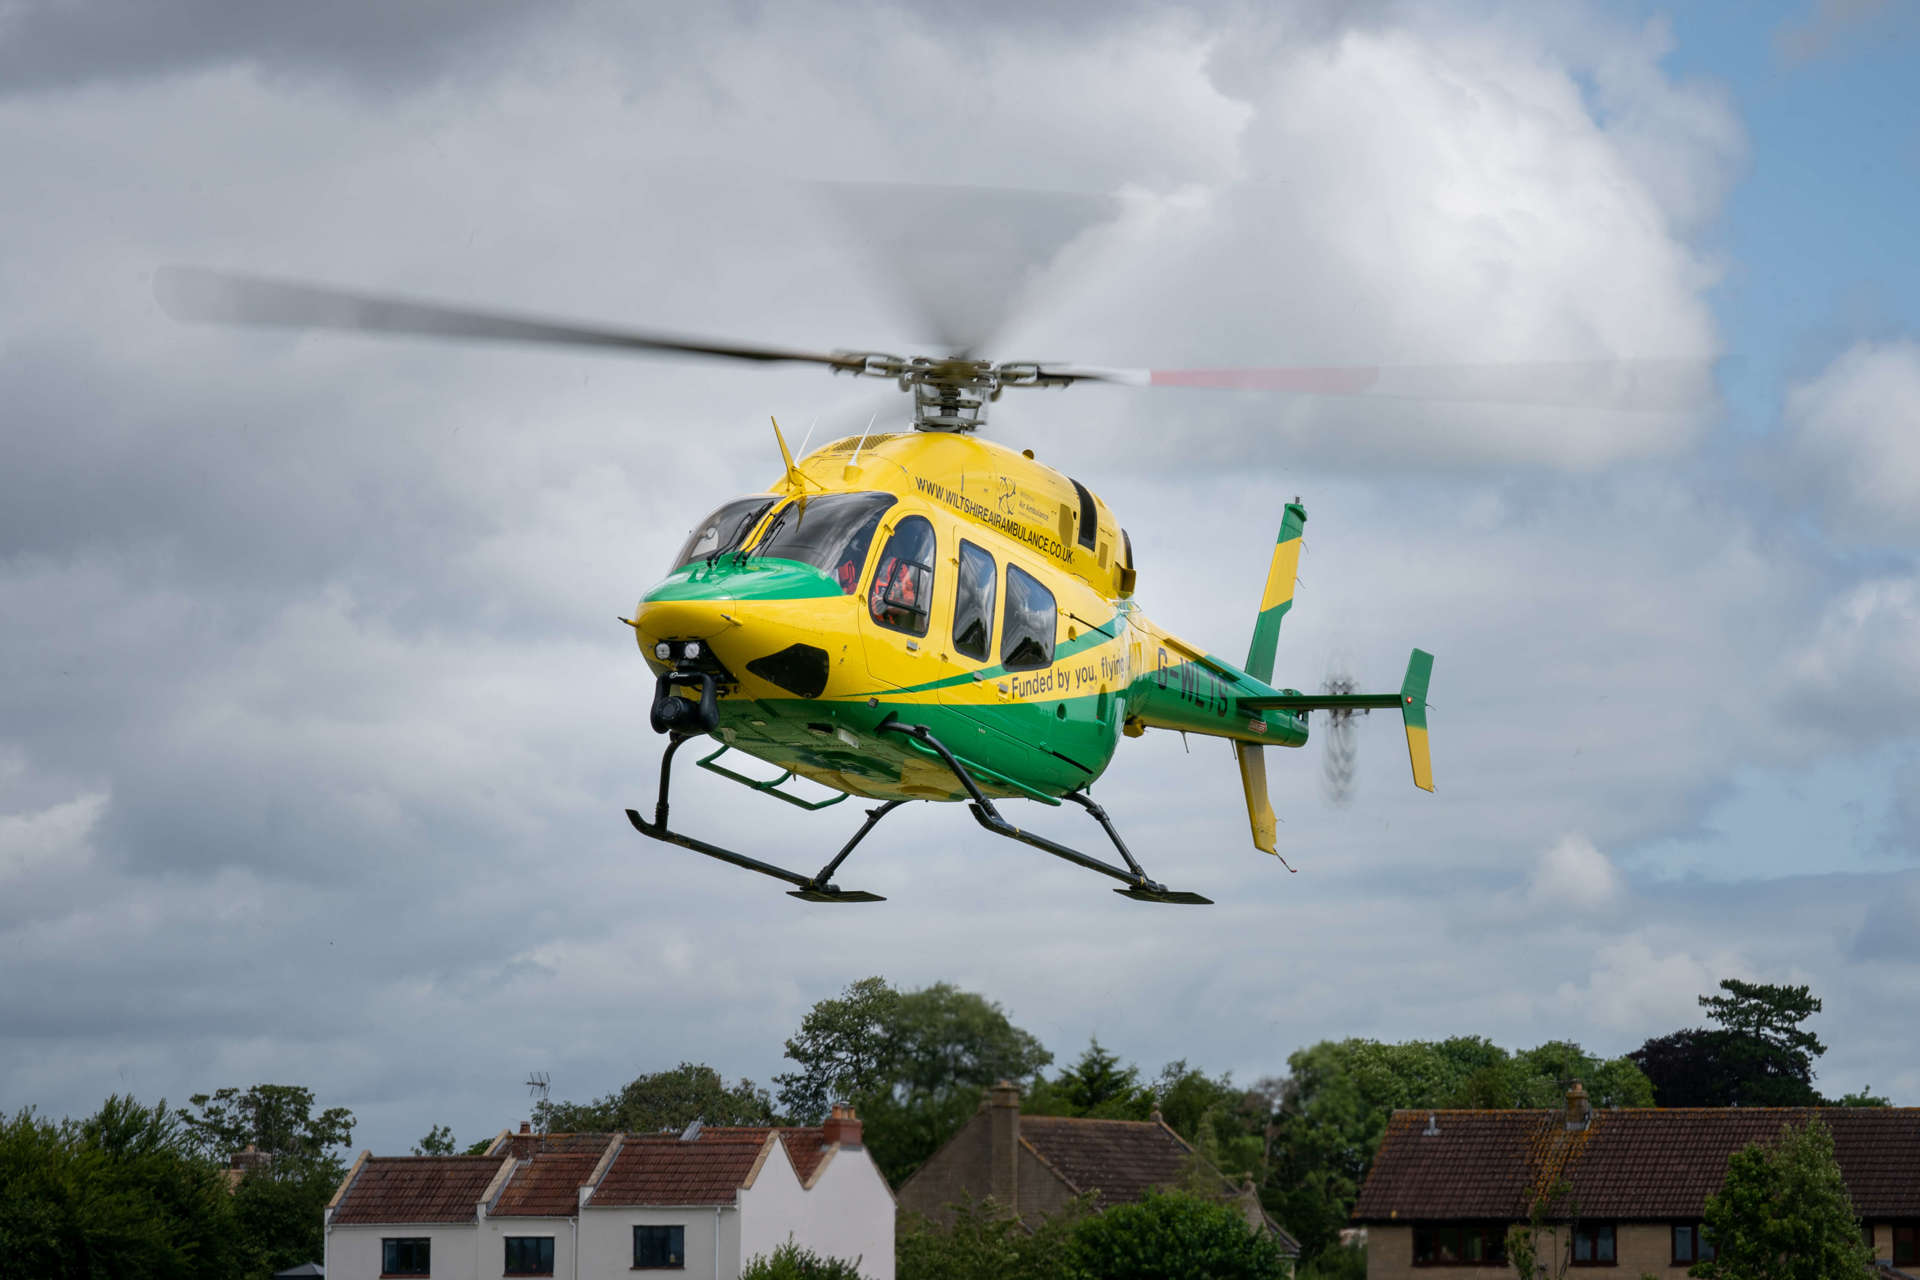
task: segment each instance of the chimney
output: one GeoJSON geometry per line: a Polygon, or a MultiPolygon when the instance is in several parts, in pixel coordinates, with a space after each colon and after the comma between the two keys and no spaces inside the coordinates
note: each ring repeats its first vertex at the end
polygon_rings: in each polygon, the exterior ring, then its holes
{"type": "Polygon", "coordinates": [[[242,1151],[232,1153],[230,1157],[230,1169],[241,1176],[268,1168],[272,1161],[272,1153],[260,1152],[255,1144],[250,1142],[242,1151]]]}
{"type": "Polygon", "coordinates": [[[823,1143],[828,1146],[858,1147],[862,1145],[862,1125],[851,1106],[844,1103],[833,1103],[830,1116],[822,1123],[823,1143]]]}
{"type": "Polygon", "coordinates": [[[533,1156],[538,1148],[538,1136],[533,1133],[529,1122],[522,1121],[518,1133],[513,1136],[511,1143],[511,1153],[516,1160],[528,1160],[533,1156]]]}
{"type": "Polygon", "coordinates": [[[1582,1083],[1578,1080],[1573,1080],[1566,1095],[1565,1120],[1565,1128],[1567,1132],[1576,1132],[1585,1131],[1589,1126],[1592,1107],[1582,1083]]]}
{"type": "Polygon", "coordinates": [[[1017,1085],[1002,1079],[989,1092],[989,1193],[1005,1211],[1018,1215],[1016,1174],[1018,1159],[1020,1091],[1017,1085]]]}

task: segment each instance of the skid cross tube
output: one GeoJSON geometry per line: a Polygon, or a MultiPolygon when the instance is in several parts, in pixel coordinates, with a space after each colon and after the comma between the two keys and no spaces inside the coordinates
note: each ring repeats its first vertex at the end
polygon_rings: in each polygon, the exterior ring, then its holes
{"type": "Polygon", "coordinates": [[[906,800],[890,800],[867,812],[866,821],[819,872],[811,877],[668,829],[670,779],[673,756],[689,736],[675,733],[662,756],[659,789],[654,819],[650,824],[634,809],[625,810],[633,828],[648,837],[698,852],[729,864],[775,878],[796,886],[789,895],[810,902],[884,902],[883,896],[856,890],[843,890],[831,883],[831,876],[880,820],[906,800]]]}
{"type": "Polygon", "coordinates": [[[1129,887],[1114,891],[1135,900],[1179,904],[1210,905],[1212,900],[1196,893],[1169,890],[1162,884],[1148,878],[1121,839],[1102,808],[1080,792],[1069,792],[1063,798],[1083,806],[1103,828],[1126,863],[1126,870],[1039,835],[1020,828],[1005,820],[965,767],[925,725],[908,725],[891,718],[876,726],[879,731],[899,733],[921,743],[935,751],[972,798],[969,807],[980,824],[994,834],[1022,842],[1070,862],[1118,880],[1129,887]]]}

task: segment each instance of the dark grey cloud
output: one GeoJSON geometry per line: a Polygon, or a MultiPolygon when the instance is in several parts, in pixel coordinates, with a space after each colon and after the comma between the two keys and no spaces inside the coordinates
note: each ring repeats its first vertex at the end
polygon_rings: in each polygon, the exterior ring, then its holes
{"type": "Polygon", "coordinates": [[[358,0],[335,4],[253,4],[240,0],[183,0],[158,6],[134,0],[10,0],[0,7],[0,94],[33,93],[237,65],[267,74],[337,82],[381,93],[406,92],[438,78],[463,59],[499,53],[526,27],[567,7],[569,0],[533,7],[507,0],[433,0],[397,5],[358,0]]]}

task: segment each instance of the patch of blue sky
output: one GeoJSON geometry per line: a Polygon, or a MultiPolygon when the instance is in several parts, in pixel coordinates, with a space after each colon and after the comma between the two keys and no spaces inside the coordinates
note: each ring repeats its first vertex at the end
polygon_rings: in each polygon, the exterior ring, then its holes
{"type": "Polygon", "coordinates": [[[1862,755],[1825,756],[1801,769],[1744,769],[1736,774],[1727,791],[1712,803],[1694,831],[1651,840],[1620,850],[1616,860],[1629,874],[1656,882],[1696,879],[1725,883],[1839,873],[1880,873],[1920,866],[1920,848],[1905,837],[1896,805],[1903,774],[1910,778],[1914,754],[1911,744],[1893,744],[1862,755]]]}
{"type": "Polygon", "coordinates": [[[1670,22],[1675,44],[1666,64],[1677,77],[1705,77],[1726,86],[1749,137],[1748,161],[1705,245],[1724,259],[1728,272],[1711,296],[1728,351],[1735,357],[1722,376],[1733,431],[1741,435],[1765,434],[1776,428],[1785,394],[1857,340],[1920,334],[1920,254],[1913,252],[1920,192],[1920,4],[1896,0],[1877,6],[1817,6],[1814,0],[1708,0],[1670,7],[1643,6],[1643,15],[1670,22]],[[1817,48],[1793,49],[1796,38],[1817,48]]]}

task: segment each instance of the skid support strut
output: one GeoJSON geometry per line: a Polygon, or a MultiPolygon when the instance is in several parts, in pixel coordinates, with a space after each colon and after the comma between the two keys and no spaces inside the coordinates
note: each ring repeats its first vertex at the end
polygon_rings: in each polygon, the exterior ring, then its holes
{"type": "Polygon", "coordinates": [[[1102,807],[1080,792],[1067,793],[1063,798],[1084,807],[1105,831],[1126,864],[1126,870],[1009,823],[998,811],[962,763],[923,725],[907,725],[890,718],[876,727],[880,731],[897,733],[915,740],[936,753],[971,796],[969,807],[980,824],[992,833],[1036,847],[1055,856],[1122,882],[1128,887],[1114,891],[1139,901],[1178,904],[1209,905],[1212,900],[1196,893],[1169,890],[1163,884],[1149,879],[1123,842],[1102,807]]]}
{"type": "Polygon", "coordinates": [[[841,889],[830,882],[834,873],[879,821],[906,800],[891,800],[867,811],[866,821],[838,852],[816,875],[810,877],[668,829],[670,777],[673,756],[689,736],[675,733],[662,757],[658,797],[653,821],[649,823],[634,809],[625,810],[631,823],[642,835],[704,854],[715,859],[796,885],[788,894],[806,901],[843,903],[884,901],[883,896],[863,891],[841,889]]]}

